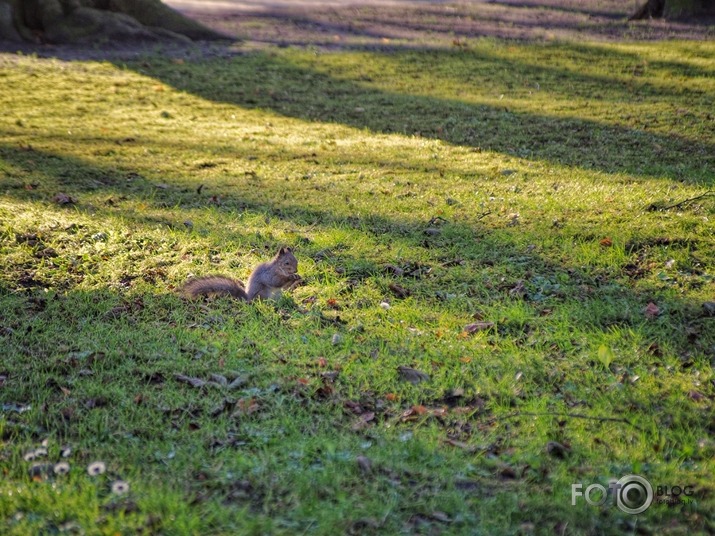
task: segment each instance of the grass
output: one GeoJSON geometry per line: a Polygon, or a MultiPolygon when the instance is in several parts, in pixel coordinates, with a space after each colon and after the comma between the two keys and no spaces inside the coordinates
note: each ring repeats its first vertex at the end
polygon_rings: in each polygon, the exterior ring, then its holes
{"type": "Polygon", "coordinates": [[[714,197],[668,207],[711,191],[715,178],[713,43],[530,43],[473,40],[458,49],[361,51],[278,48],[226,57],[148,55],[137,61],[64,61],[6,54],[0,60],[0,336],[0,472],[0,521],[3,534],[326,534],[347,533],[510,534],[712,533],[715,320],[702,305],[713,301],[714,197]],[[185,302],[174,291],[189,276],[223,272],[243,279],[282,244],[295,247],[305,283],[277,303],[185,302]],[[602,484],[632,473],[647,477],[664,500],[663,486],[692,486],[694,493],[675,507],[656,504],[635,517],[607,503],[599,508],[571,498],[572,483],[602,484]],[[69,475],[57,475],[22,458],[48,440],[42,463],[57,462],[63,445],[71,446],[69,475]],[[84,468],[96,459],[106,462],[107,473],[89,477],[84,468]],[[130,483],[128,494],[111,493],[117,479],[130,483]],[[423,382],[398,368],[410,367],[430,376],[423,382]],[[211,382],[197,388],[180,376],[211,382]]]}

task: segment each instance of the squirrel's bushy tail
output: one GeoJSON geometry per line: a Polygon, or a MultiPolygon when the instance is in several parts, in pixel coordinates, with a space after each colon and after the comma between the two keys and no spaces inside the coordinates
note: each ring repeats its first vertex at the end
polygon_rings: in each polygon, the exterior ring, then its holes
{"type": "Polygon", "coordinates": [[[180,294],[188,298],[196,298],[200,296],[223,295],[229,295],[235,298],[246,300],[247,296],[245,291],[240,281],[222,276],[206,276],[192,279],[186,282],[180,290],[180,294]]]}

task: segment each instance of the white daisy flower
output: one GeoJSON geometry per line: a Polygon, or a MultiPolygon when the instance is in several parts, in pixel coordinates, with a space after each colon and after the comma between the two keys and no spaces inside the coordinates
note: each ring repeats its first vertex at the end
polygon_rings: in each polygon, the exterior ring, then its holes
{"type": "Polygon", "coordinates": [[[97,461],[90,464],[87,468],[87,473],[91,476],[96,476],[105,473],[106,467],[105,463],[101,461],[97,461]]]}
{"type": "Polygon", "coordinates": [[[55,474],[59,475],[63,475],[68,473],[70,469],[70,465],[66,462],[60,462],[56,464],[55,464],[53,469],[55,474]]]}
{"type": "Polygon", "coordinates": [[[113,482],[111,487],[112,493],[119,495],[125,494],[129,492],[130,487],[127,482],[120,480],[116,480],[118,481],[113,482]]]}

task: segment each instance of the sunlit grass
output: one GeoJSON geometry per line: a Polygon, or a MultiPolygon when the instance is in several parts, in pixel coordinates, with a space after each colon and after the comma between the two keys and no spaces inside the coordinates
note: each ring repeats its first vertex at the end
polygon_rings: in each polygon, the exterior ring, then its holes
{"type": "Polygon", "coordinates": [[[715,180],[710,43],[530,44],[472,41],[466,50],[360,52],[278,49],[217,59],[147,57],[135,62],[69,62],[8,55],[0,57],[0,331],[1,518],[9,535],[75,530],[180,534],[392,532],[500,533],[614,533],[624,530],[711,532],[714,330],[703,303],[713,301],[713,198],[708,196],[673,210],[654,210],[706,193],[715,180]],[[188,276],[222,273],[242,278],[283,243],[296,248],[304,283],[279,304],[186,303],[173,292],[188,276]],[[571,483],[601,483],[633,472],[658,485],[694,485],[696,502],[678,509],[655,505],[636,519],[611,506],[571,505],[571,483]],[[31,475],[22,453],[49,437],[52,458],[63,444],[73,445],[68,476],[31,475]],[[107,476],[99,483],[82,471],[98,458],[107,462],[107,476]],[[427,373],[430,381],[408,382],[399,366],[427,373]],[[213,382],[199,390],[176,378],[176,374],[213,382]],[[130,490],[118,498],[110,489],[116,480],[127,481],[130,490]],[[546,451],[550,441],[566,446],[564,458],[546,451]],[[494,323],[472,333],[465,327],[475,322],[494,323]]]}

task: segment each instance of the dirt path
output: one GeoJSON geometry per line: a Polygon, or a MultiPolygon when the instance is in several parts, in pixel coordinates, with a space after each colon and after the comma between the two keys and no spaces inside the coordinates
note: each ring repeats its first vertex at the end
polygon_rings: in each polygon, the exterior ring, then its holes
{"type": "MultiPolygon", "coordinates": [[[[205,43],[190,47],[167,42],[160,47],[166,55],[224,56],[272,45],[333,48],[463,47],[469,38],[488,37],[525,40],[596,40],[715,39],[715,18],[687,22],[647,21],[628,22],[627,18],[641,0],[297,0],[164,0],[167,4],[238,41],[232,45],[205,43]]],[[[100,47],[19,44],[0,41],[0,53],[22,53],[77,60],[135,58],[157,48],[152,44],[113,43],[100,47]]]]}
{"type": "Polygon", "coordinates": [[[211,27],[255,45],[265,44],[338,47],[393,46],[459,46],[460,39],[484,36],[505,38],[546,40],[559,39],[632,40],[669,39],[715,39],[714,20],[683,22],[651,21],[628,22],[628,15],[633,12],[641,0],[402,0],[208,0],[165,0],[168,4],[211,27]]]}

